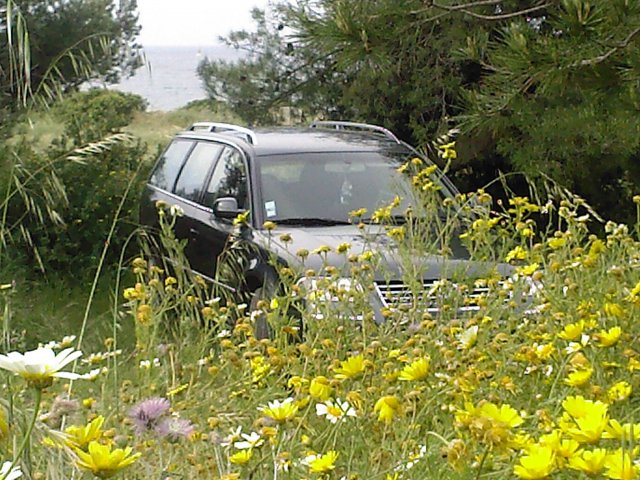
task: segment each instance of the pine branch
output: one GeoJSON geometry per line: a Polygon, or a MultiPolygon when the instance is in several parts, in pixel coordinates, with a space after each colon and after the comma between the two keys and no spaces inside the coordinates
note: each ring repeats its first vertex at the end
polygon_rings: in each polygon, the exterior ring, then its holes
{"type": "Polygon", "coordinates": [[[599,56],[589,59],[584,59],[569,66],[573,67],[592,66],[597,65],[605,61],[617,52],[629,46],[629,45],[633,40],[636,35],[640,34],[640,26],[634,30],[621,42],[617,45],[612,48],[607,52],[599,56]]]}
{"type": "Polygon", "coordinates": [[[466,4],[450,6],[438,4],[434,1],[430,1],[430,5],[434,7],[445,11],[451,13],[458,11],[465,14],[479,19],[493,21],[504,20],[521,16],[543,10],[551,6],[551,3],[546,3],[538,6],[509,13],[503,14],[487,15],[479,14],[468,9],[479,6],[496,5],[503,2],[492,0],[481,0],[483,1],[474,2],[466,4]]]}

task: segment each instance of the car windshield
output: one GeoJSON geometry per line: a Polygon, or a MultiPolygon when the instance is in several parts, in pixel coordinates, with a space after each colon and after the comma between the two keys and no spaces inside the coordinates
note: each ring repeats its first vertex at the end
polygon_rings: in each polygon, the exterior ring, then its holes
{"type": "MultiPolygon", "coordinates": [[[[397,195],[403,200],[393,213],[401,215],[412,202],[411,186],[409,177],[398,172],[398,168],[415,155],[408,151],[398,152],[331,152],[276,155],[259,157],[259,175],[261,186],[261,206],[264,219],[282,223],[312,225],[323,225],[348,223],[350,212],[363,208],[367,210],[365,217],[369,217],[379,208],[390,204],[397,195]]],[[[448,189],[443,184],[442,193],[447,196],[448,189]]]]}

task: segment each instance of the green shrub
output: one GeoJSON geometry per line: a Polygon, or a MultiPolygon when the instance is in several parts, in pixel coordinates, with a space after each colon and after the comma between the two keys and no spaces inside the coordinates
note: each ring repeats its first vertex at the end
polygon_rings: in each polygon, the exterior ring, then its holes
{"type": "Polygon", "coordinates": [[[95,268],[108,240],[110,244],[106,261],[110,263],[116,262],[130,235],[136,229],[137,203],[144,174],[144,161],[148,147],[139,140],[121,133],[121,129],[129,124],[135,113],[144,109],[146,102],[139,96],[103,90],[76,93],[51,111],[64,126],[62,135],[53,140],[46,152],[37,152],[25,139],[4,150],[3,163],[24,163],[26,172],[38,172],[29,181],[36,202],[44,212],[54,211],[54,215],[45,215],[35,210],[24,212],[24,205],[30,204],[20,195],[14,195],[9,203],[9,224],[19,224],[29,235],[11,236],[18,246],[28,253],[34,267],[64,272],[88,274],[95,268]],[[55,184],[62,193],[55,196],[48,193],[45,187],[46,182],[55,184]],[[116,226],[110,240],[109,234],[114,222],[116,226]]]}
{"type": "Polygon", "coordinates": [[[81,145],[99,140],[107,134],[115,132],[128,125],[133,120],[135,112],[140,112],[146,109],[147,103],[142,97],[133,94],[99,89],[93,89],[86,92],[77,93],[64,101],[58,108],[60,119],[65,123],[65,131],[64,136],[76,145],[81,145]]]}

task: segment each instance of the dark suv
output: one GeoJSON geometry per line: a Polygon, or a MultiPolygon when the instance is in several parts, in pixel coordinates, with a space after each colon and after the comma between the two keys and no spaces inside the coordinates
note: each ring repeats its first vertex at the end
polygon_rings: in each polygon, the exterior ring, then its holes
{"type": "MultiPolygon", "coordinates": [[[[369,212],[360,219],[367,224],[368,216],[400,195],[403,199],[394,211],[403,212],[410,204],[412,182],[399,168],[417,156],[429,164],[417,151],[382,127],[348,122],[315,122],[308,128],[249,129],[222,123],[198,123],[175,137],[158,160],[148,182],[141,206],[141,224],[151,226],[157,223],[156,201],[161,201],[181,207],[184,214],[176,220],[175,233],[178,238],[187,240],[185,253],[193,271],[212,281],[216,275],[217,260],[223,251],[234,228],[232,222],[237,215],[248,210],[250,227],[246,240],[255,247],[256,254],[244,263],[244,284],[247,292],[272,290],[277,279],[272,260],[294,267],[301,265],[300,255],[294,254],[304,248],[311,252],[322,246],[332,247],[325,255],[308,255],[300,272],[301,280],[313,285],[312,279],[302,278],[302,270],[322,271],[322,263],[344,266],[347,257],[336,252],[338,245],[349,244],[351,253],[360,253],[365,249],[393,251],[393,243],[380,226],[372,225],[366,236],[350,217],[350,212],[364,208],[369,212]],[[286,232],[292,239],[286,246],[269,239],[280,238],[286,232]],[[263,228],[267,220],[278,225],[275,232],[263,228]]],[[[372,302],[378,320],[382,320],[380,312],[385,306],[404,302],[407,288],[392,254],[388,256],[386,273],[375,274],[372,302]]],[[[480,264],[467,260],[465,250],[454,251],[448,258],[436,255],[421,259],[420,284],[427,291],[456,267],[475,271],[480,264]]],[[[458,191],[443,174],[436,170],[432,176],[440,195],[453,198],[458,191]]],[[[423,300],[427,311],[438,310],[437,302],[424,296],[423,300]]],[[[476,308],[472,304],[460,308],[476,308]]]]}

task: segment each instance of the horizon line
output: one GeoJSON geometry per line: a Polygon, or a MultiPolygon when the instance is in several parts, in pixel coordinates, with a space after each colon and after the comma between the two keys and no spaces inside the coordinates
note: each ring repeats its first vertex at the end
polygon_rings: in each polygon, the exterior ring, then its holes
{"type": "Polygon", "coordinates": [[[200,48],[221,47],[225,47],[233,49],[233,47],[227,45],[222,43],[217,44],[140,44],[142,48],[155,47],[175,47],[196,48],[200,48]]]}

